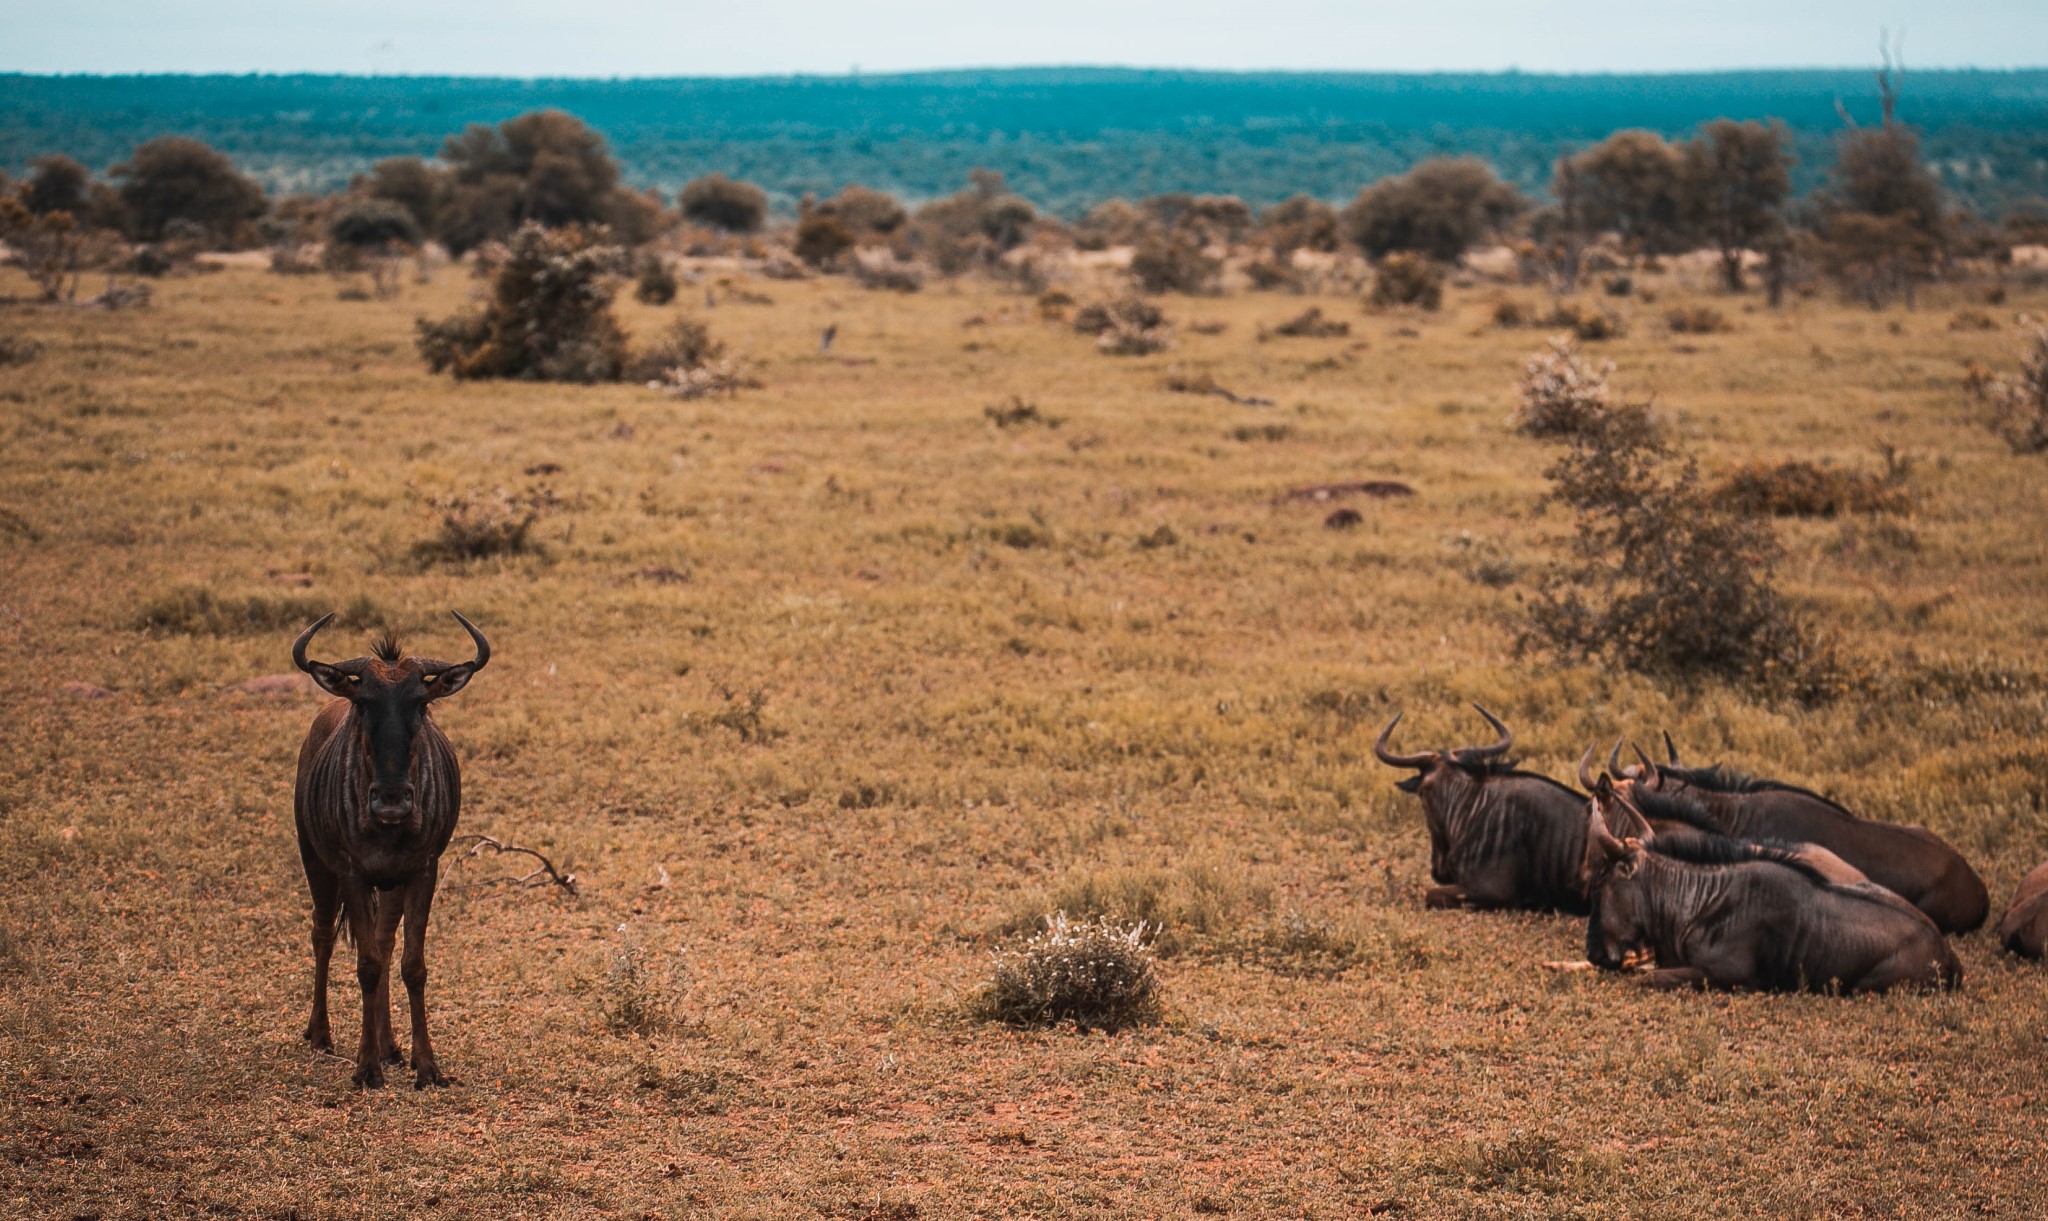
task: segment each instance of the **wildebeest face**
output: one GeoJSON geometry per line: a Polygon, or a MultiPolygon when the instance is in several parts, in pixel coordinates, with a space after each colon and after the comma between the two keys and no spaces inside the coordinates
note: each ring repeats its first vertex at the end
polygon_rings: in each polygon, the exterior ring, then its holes
{"type": "Polygon", "coordinates": [[[1644,950],[1646,939],[1643,916],[1644,896],[1641,872],[1648,850],[1645,845],[1652,833],[1649,823],[1618,792],[1610,777],[1603,774],[1592,787],[1581,882],[1592,904],[1587,936],[1587,960],[1598,966],[1616,970],[1644,950]],[[1610,820],[1625,833],[1618,838],[1610,828],[1610,820]]]}
{"type": "Polygon", "coordinates": [[[489,658],[489,649],[481,634],[460,615],[456,616],[478,644],[477,659],[457,664],[401,655],[395,640],[387,636],[378,646],[377,655],[333,664],[308,659],[304,651],[313,634],[333,618],[331,614],[310,626],[294,645],[294,659],[325,691],[351,702],[369,770],[368,811],[373,821],[386,826],[403,825],[413,818],[416,794],[413,779],[414,747],[430,703],[460,691],[489,658]]]}

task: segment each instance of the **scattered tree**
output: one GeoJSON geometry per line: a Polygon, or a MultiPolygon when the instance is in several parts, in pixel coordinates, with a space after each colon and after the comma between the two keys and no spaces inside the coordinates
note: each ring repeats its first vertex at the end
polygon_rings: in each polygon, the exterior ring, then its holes
{"type": "Polygon", "coordinates": [[[1632,130],[1615,133],[1591,148],[1558,161],[1551,186],[1567,224],[1582,240],[1610,230],[1618,236],[1629,255],[1668,253],[1680,248],[1685,238],[1682,202],[1687,191],[1685,154],[1652,131],[1632,130]]]}
{"type": "Polygon", "coordinates": [[[86,218],[91,204],[91,174],[83,165],[70,157],[59,154],[39,158],[31,163],[31,173],[20,196],[28,210],[39,216],[55,212],[65,212],[82,221],[86,218]]]}
{"type": "Polygon", "coordinates": [[[1526,207],[1526,202],[1512,187],[1500,181],[1490,166],[1475,158],[1450,158],[1425,161],[1403,176],[1382,180],[1364,189],[1342,214],[1341,223],[1347,237],[1375,259],[1395,251],[1413,251],[1445,263],[1454,263],[1472,246],[1503,227],[1526,207]]]}
{"type": "Polygon", "coordinates": [[[111,170],[132,226],[130,236],[150,243],[164,238],[167,226],[182,221],[198,227],[215,242],[229,240],[240,226],[263,214],[266,204],[264,193],[254,181],[240,174],[226,156],[199,141],[181,137],[160,137],[138,147],[127,162],[111,170]]]}
{"type": "Polygon", "coordinates": [[[568,226],[550,230],[530,222],[514,232],[494,273],[490,297],[480,310],[459,314],[437,323],[418,319],[418,347],[432,370],[464,379],[504,378],[579,382],[616,380],[627,366],[626,339],[611,310],[614,279],[622,269],[622,252],[581,227],[568,226]]]}
{"type": "Polygon", "coordinates": [[[1303,194],[1297,194],[1269,208],[1260,216],[1258,236],[1273,252],[1276,258],[1285,259],[1295,251],[1303,249],[1321,252],[1335,251],[1340,246],[1339,217],[1337,211],[1322,200],[1303,194]]]}
{"type": "Polygon", "coordinates": [[[1711,243],[1721,254],[1724,284],[1731,292],[1743,289],[1742,257],[1745,250],[1766,248],[1784,226],[1781,211],[1790,189],[1791,154],[1783,125],[1721,119],[1705,124],[1685,148],[1684,226],[1711,243]]]}
{"type": "Polygon", "coordinates": [[[750,233],[759,230],[768,215],[768,198],[766,192],[754,184],[731,179],[721,173],[712,173],[698,178],[685,185],[678,195],[678,204],[683,215],[691,221],[730,233],[750,233]]]}

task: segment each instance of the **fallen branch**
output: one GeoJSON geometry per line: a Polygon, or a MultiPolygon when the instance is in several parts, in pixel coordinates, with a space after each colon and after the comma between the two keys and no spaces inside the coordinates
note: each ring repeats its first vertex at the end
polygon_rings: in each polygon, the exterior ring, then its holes
{"type": "Polygon", "coordinates": [[[540,868],[524,876],[491,878],[473,882],[450,882],[453,889],[469,889],[504,883],[525,887],[544,884],[556,885],[572,896],[578,894],[575,874],[560,872],[546,856],[534,849],[517,845],[509,845],[490,836],[478,835],[456,836],[451,846],[467,841],[469,845],[450,865],[449,872],[453,873],[468,861],[476,858],[487,850],[494,854],[517,854],[529,856],[540,862],[540,868]]]}

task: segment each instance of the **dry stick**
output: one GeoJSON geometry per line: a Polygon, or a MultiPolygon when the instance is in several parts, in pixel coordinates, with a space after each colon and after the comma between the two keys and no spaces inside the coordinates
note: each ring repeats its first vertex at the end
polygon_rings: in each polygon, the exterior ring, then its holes
{"type": "Polygon", "coordinates": [[[494,854],[510,853],[528,855],[540,862],[541,868],[519,878],[504,877],[487,879],[472,883],[454,883],[455,889],[474,888],[507,882],[522,886],[530,886],[542,883],[557,885],[572,896],[578,894],[575,875],[561,873],[546,856],[534,849],[517,845],[508,845],[490,836],[478,835],[457,836],[456,841],[472,841],[451,866],[451,872],[488,849],[494,854]]]}

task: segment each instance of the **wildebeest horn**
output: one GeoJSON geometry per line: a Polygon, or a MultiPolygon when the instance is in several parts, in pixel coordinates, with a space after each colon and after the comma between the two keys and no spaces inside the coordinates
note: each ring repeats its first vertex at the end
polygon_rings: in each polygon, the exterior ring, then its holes
{"type": "Polygon", "coordinates": [[[1505,754],[1513,744],[1513,734],[1501,720],[1482,706],[1475,703],[1471,706],[1479,713],[1500,736],[1499,740],[1493,745],[1481,747],[1477,746],[1463,749],[1457,753],[1461,758],[1474,759],[1492,758],[1505,754]]]}
{"type": "Polygon", "coordinates": [[[1670,734],[1665,729],[1662,734],[1667,751],[1669,765],[1676,767],[1681,765],[1680,757],[1670,734]]]}
{"type": "Polygon", "coordinates": [[[481,631],[458,611],[451,610],[451,614],[458,621],[472,639],[476,648],[476,657],[469,665],[471,672],[481,670],[487,663],[491,654],[489,642],[481,631]]]}
{"type": "Polygon", "coordinates": [[[1624,776],[1624,771],[1620,759],[1620,751],[1624,739],[1619,738],[1611,750],[1607,762],[1607,769],[1613,776],[1624,776]]]}
{"type": "Polygon", "coordinates": [[[1641,762],[1641,771],[1637,774],[1642,778],[1655,778],[1657,766],[1640,746],[1631,741],[1630,746],[1641,762]]]}
{"type": "Polygon", "coordinates": [[[293,643],[292,650],[293,661],[300,670],[312,673],[314,665],[307,657],[307,648],[313,637],[331,621],[335,618],[335,612],[329,612],[306,627],[293,643]]]}
{"type": "Polygon", "coordinates": [[[1392,734],[1405,713],[1398,710],[1393,718],[1380,733],[1374,745],[1375,756],[1382,762],[1392,767],[1425,768],[1432,766],[1438,757],[1436,752],[1428,751],[1404,755],[1391,753],[1388,745],[1392,734]]]}
{"type": "Polygon", "coordinates": [[[1611,833],[1607,827],[1598,802],[1589,802],[1589,819],[1588,834],[1591,839],[1608,857],[1619,857],[1626,854],[1627,846],[1611,833]]]}
{"type": "Polygon", "coordinates": [[[1580,783],[1589,793],[1595,788],[1595,782],[1591,773],[1591,767],[1597,746],[1588,745],[1578,764],[1577,775],[1580,783]]]}

